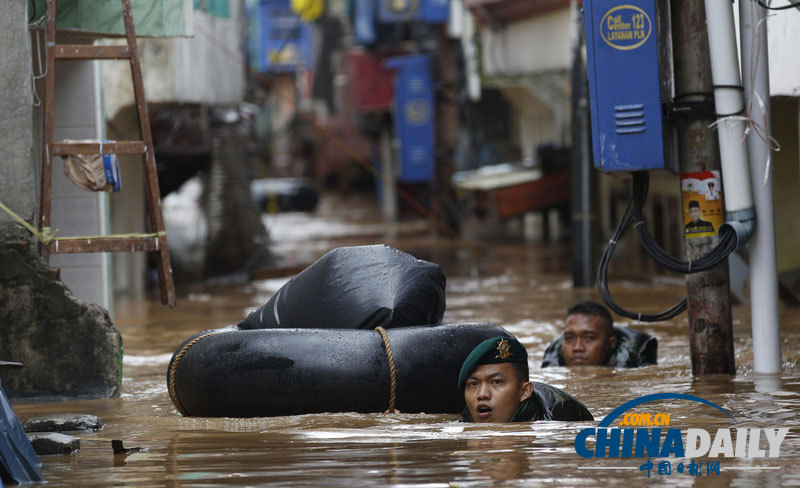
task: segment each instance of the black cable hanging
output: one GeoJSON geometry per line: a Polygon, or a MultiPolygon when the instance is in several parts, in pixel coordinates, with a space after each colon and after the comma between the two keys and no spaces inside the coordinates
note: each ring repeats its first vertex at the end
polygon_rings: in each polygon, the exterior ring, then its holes
{"type": "Polygon", "coordinates": [[[762,7],[768,10],[783,10],[792,8],[796,8],[800,7],[800,2],[791,2],[785,5],[777,7],[773,7],[767,4],[765,4],[763,0],[756,0],[757,3],[762,7]]]}
{"type": "Polygon", "coordinates": [[[673,318],[684,312],[687,307],[687,300],[685,297],[678,303],[669,309],[665,311],[655,314],[646,314],[629,311],[618,304],[613,300],[608,286],[607,271],[615,248],[617,244],[622,238],[634,219],[634,214],[630,212],[634,201],[634,195],[632,194],[627,203],[625,210],[621,219],[601,258],[596,279],[598,291],[602,299],[613,311],[622,316],[641,321],[648,322],[665,321],[673,318]]]}
{"type": "Polygon", "coordinates": [[[617,304],[611,296],[607,278],[608,267],[617,244],[631,225],[635,227],[641,243],[650,256],[657,262],[673,272],[683,274],[688,274],[707,270],[721,264],[738,245],[737,233],[729,226],[723,226],[719,231],[719,243],[711,252],[696,261],[680,261],[663,250],[647,231],[643,214],[643,210],[649,188],[649,174],[645,172],[634,172],[632,182],[633,190],[621,219],[601,258],[596,279],[600,296],[609,307],[619,315],[645,322],[651,322],[667,320],[675,317],[686,310],[687,302],[685,298],[666,311],[655,314],[644,314],[630,311],[617,304]]]}

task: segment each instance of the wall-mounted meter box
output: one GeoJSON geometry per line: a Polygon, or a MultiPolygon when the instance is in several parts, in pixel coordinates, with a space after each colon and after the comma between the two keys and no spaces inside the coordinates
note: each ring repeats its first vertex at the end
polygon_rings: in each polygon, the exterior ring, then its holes
{"type": "Polygon", "coordinates": [[[430,182],[434,180],[435,166],[434,152],[435,148],[434,104],[433,81],[430,70],[430,58],[426,53],[388,58],[385,63],[386,67],[397,70],[394,81],[394,99],[393,116],[395,131],[400,143],[401,164],[398,180],[406,182],[430,182]]]}
{"type": "Polygon", "coordinates": [[[595,167],[607,172],[626,172],[642,170],[662,170],[677,171],[675,130],[662,118],[662,102],[673,98],[671,44],[668,2],[664,0],[583,0],[586,41],[594,161],[595,167]]]}

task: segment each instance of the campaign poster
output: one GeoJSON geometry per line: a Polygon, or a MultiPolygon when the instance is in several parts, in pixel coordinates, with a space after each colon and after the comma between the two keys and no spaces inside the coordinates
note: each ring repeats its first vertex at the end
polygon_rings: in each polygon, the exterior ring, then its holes
{"type": "Polygon", "coordinates": [[[721,180],[719,171],[706,171],[693,173],[685,173],[681,175],[681,183],[684,225],[684,233],[687,238],[715,236],[724,220],[721,196],[721,180]]]}

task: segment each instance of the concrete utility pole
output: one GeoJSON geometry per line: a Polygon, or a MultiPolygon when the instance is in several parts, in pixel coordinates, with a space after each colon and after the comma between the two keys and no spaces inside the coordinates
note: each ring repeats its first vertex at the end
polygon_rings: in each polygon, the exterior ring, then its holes
{"type": "MultiPolygon", "coordinates": [[[[689,330],[692,369],[693,375],[724,374],[735,374],[735,363],[733,341],[728,261],[726,260],[713,269],[687,275],[689,330]]],[[[710,100],[708,94],[713,93],[704,3],[696,0],[671,0],[671,6],[675,88],[681,102],[699,102],[710,100]]],[[[708,126],[716,120],[711,116],[703,119],[694,118],[678,121],[678,132],[680,169],[682,174],[719,170],[720,166],[717,136],[708,126]]],[[[693,261],[707,254],[715,245],[717,237],[693,237],[685,239],[688,260],[693,261]]]]}

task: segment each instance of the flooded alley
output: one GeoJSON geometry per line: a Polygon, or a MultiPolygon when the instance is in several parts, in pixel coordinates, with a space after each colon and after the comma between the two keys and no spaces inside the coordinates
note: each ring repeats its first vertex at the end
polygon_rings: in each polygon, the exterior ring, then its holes
{"type": "Polygon", "coordinates": [[[0,485],[41,480],[54,487],[268,486],[438,488],[498,486],[800,486],[800,62],[800,0],[158,0],[30,0],[5,2],[0,17],[0,364],[0,485]],[[17,428],[17,422],[55,414],[84,414],[101,418],[103,428],[60,436],[61,423],[17,428]],[[69,454],[45,454],[54,436],[69,454]]]}
{"type": "MultiPolygon", "coordinates": [[[[124,372],[122,397],[110,399],[14,405],[20,419],[48,413],[67,412],[97,414],[107,425],[101,432],[79,434],[82,448],[74,455],[43,457],[43,472],[51,486],[383,486],[419,487],[552,485],[556,486],[641,485],[648,477],[639,467],[643,459],[582,459],[575,453],[575,437],[581,429],[593,426],[614,408],[646,393],[686,393],[707,399],[728,411],[737,423],[705,405],[669,400],[639,408],[642,412],[671,412],[671,428],[790,427],[779,457],[745,460],[720,458],[721,473],[694,478],[686,473],[649,474],[662,484],[680,486],[788,486],[800,484],[800,439],[797,434],[800,423],[800,368],[796,362],[800,343],[800,314],[795,308],[782,313],[783,373],[780,378],[764,379],[753,375],[748,309],[738,305],[734,311],[737,376],[692,377],[685,316],[665,323],[639,324],[621,321],[657,336],[659,343],[659,365],[638,369],[582,368],[539,368],[546,344],[561,332],[566,308],[576,301],[596,296],[594,289],[572,289],[567,250],[563,245],[516,242],[484,243],[486,255],[478,258],[466,243],[433,238],[425,221],[406,221],[390,229],[379,223],[378,207],[354,196],[324,200],[316,213],[285,213],[264,217],[272,236],[278,240],[275,250],[291,263],[309,262],[333,247],[356,244],[386,243],[424,259],[441,264],[447,276],[447,306],[443,323],[486,321],[501,325],[528,348],[531,379],[561,388],[585,403],[596,422],[546,422],[480,425],[460,423],[458,415],[337,413],[268,418],[183,418],[170,401],[165,378],[168,362],[180,343],[198,331],[239,323],[250,311],[264,304],[290,277],[270,278],[249,283],[198,285],[180,290],[177,309],[163,307],[155,300],[116,302],[116,325],[124,336],[124,372]],[[110,439],[147,450],[125,456],[112,454],[110,439]]],[[[650,282],[616,282],[612,285],[619,301],[647,310],[663,308],[679,299],[685,288],[677,281],[661,277],[650,282]]]]}

